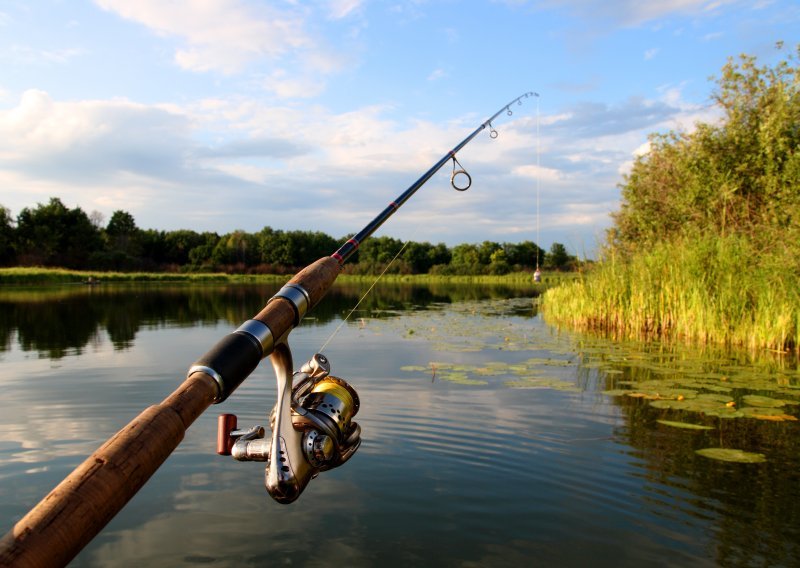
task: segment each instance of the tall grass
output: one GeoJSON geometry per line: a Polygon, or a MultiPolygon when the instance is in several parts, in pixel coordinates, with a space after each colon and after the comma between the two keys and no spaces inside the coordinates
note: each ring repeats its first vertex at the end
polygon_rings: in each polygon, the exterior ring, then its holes
{"type": "Polygon", "coordinates": [[[610,251],[607,257],[581,278],[546,291],[542,300],[542,308],[547,321],[629,336],[653,335],[665,338],[678,338],[701,343],[721,343],[746,347],[751,349],[800,350],[800,271],[797,258],[779,247],[771,251],[759,251],[743,236],[709,237],[658,244],[647,252],[640,252],[626,260],[610,251]]]}

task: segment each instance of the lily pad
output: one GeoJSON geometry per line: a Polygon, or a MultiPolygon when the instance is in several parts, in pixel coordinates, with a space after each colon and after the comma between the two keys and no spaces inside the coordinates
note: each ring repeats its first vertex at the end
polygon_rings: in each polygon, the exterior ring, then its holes
{"type": "Polygon", "coordinates": [[[786,414],[781,408],[755,407],[747,407],[740,410],[747,417],[756,419],[780,422],[789,421],[797,421],[798,419],[794,416],[786,414]]]}
{"type": "Polygon", "coordinates": [[[623,396],[627,395],[627,394],[632,391],[625,389],[611,389],[613,390],[609,390],[603,391],[603,394],[616,397],[617,396],[623,396]]]}
{"type": "Polygon", "coordinates": [[[738,449],[710,448],[698,450],[695,453],[707,458],[721,461],[741,463],[762,463],[766,461],[765,455],[760,453],[750,452],[738,449]]]}
{"type": "Polygon", "coordinates": [[[431,369],[430,367],[426,367],[415,365],[409,365],[405,366],[403,366],[400,370],[408,372],[419,372],[430,371],[431,369]]]}
{"type": "Polygon", "coordinates": [[[768,408],[778,408],[786,405],[785,401],[764,396],[756,395],[745,395],[742,399],[744,403],[750,406],[768,408]]]}
{"type": "Polygon", "coordinates": [[[463,385],[486,385],[489,384],[485,381],[470,378],[466,373],[460,372],[447,372],[437,376],[442,380],[463,385]]]}
{"type": "Polygon", "coordinates": [[[693,430],[713,430],[713,427],[697,424],[676,421],[662,420],[657,420],[658,423],[668,426],[677,428],[693,430]]]}
{"type": "Polygon", "coordinates": [[[544,377],[526,377],[516,380],[505,381],[505,385],[512,388],[531,389],[539,388],[542,389],[549,389],[570,392],[579,392],[579,389],[572,384],[552,378],[544,377]]]}
{"type": "Polygon", "coordinates": [[[795,421],[799,419],[791,415],[783,414],[768,415],[764,414],[753,414],[748,417],[756,419],[776,422],[795,421]]]}

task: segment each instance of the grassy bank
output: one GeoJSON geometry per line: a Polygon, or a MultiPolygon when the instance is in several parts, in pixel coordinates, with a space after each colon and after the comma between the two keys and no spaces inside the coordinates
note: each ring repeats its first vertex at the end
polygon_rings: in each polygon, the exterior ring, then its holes
{"type": "MultiPolygon", "coordinates": [[[[251,275],[216,273],[159,273],[80,271],[61,269],[29,267],[16,267],[14,268],[0,268],[0,285],[22,285],[69,284],[85,283],[91,280],[101,283],[150,282],[232,282],[286,282],[291,275],[251,275]]],[[[419,275],[406,275],[386,274],[380,280],[387,282],[402,282],[423,284],[445,282],[449,283],[500,284],[532,284],[532,274],[524,272],[502,275],[468,275],[448,276],[423,274],[419,275]]],[[[576,277],[576,273],[546,273],[541,284],[536,285],[536,288],[545,289],[576,277]]],[[[344,282],[373,282],[377,275],[358,275],[342,274],[337,279],[344,282]]]]}
{"type": "Polygon", "coordinates": [[[581,328],[630,336],[657,336],[663,338],[678,338],[694,342],[729,344],[755,349],[798,350],[800,337],[800,261],[780,244],[768,251],[758,250],[744,237],[710,237],[655,244],[649,252],[640,252],[628,259],[611,254],[581,278],[546,291],[541,302],[547,321],[581,328]]]}
{"type": "Polygon", "coordinates": [[[0,285],[21,284],[30,285],[53,284],[68,284],[85,283],[91,280],[102,282],[224,282],[232,279],[231,275],[216,273],[199,274],[183,273],[155,273],[83,271],[53,268],[26,267],[0,268],[0,285]]]}

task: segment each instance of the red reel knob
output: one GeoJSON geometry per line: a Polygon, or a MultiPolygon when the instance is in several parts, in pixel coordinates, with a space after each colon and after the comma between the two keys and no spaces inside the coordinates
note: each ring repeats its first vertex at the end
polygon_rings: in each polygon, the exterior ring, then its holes
{"type": "Polygon", "coordinates": [[[220,455],[231,455],[231,451],[235,440],[230,436],[231,432],[237,429],[237,416],[232,414],[221,414],[218,418],[217,447],[216,451],[220,455]]]}

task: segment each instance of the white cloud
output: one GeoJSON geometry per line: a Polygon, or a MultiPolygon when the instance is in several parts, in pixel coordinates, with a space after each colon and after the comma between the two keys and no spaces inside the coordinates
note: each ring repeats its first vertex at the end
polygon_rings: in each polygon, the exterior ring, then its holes
{"type": "Polygon", "coordinates": [[[653,48],[645,51],[644,55],[644,59],[647,60],[651,60],[657,55],[660,50],[657,48],[653,48]]]}
{"type": "Polygon", "coordinates": [[[703,41],[713,41],[721,39],[724,35],[722,32],[713,32],[706,34],[702,37],[703,41]]]}
{"type": "Polygon", "coordinates": [[[447,74],[443,69],[439,68],[437,69],[436,69],[430,73],[427,79],[429,81],[434,81],[438,80],[447,76],[447,74]]]}
{"type": "Polygon", "coordinates": [[[537,3],[544,8],[559,8],[564,6],[571,10],[574,14],[587,19],[594,19],[601,18],[619,22],[625,25],[634,26],[673,15],[700,15],[713,13],[723,6],[736,3],[738,0],[651,0],[644,2],[637,0],[622,0],[614,2],[610,2],[599,0],[542,0],[537,3]]]}
{"type": "MultiPolygon", "coordinates": [[[[0,186],[24,188],[25,193],[3,197],[3,204],[14,211],[56,195],[87,210],[97,209],[107,215],[120,207],[133,213],[142,228],[215,230],[222,233],[238,228],[255,231],[265,226],[322,230],[336,237],[358,229],[478,125],[473,116],[442,123],[418,120],[399,122],[388,119],[393,107],[380,104],[337,114],[321,106],[298,103],[280,107],[255,98],[203,99],[184,105],[144,105],[125,100],[58,102],[43,91],[27,91],[16,106],[0,114],[0,186]]],[[[691,124],[711,112],[682,102],[679,89],[665,89],[662,100],[631,99],[615,105],[585,103],[542,115],[538,129],[530,104],[495,124],[500,136],[495,141],[483,133],[458,154],[459,161],[473,177],[473,187],[462,195],[449,189],[450,163],[430,180],[424,199],[412,201],[392,223],[389,234],[406,239],[454,243],[474,241],[476,228],[490,240],[529,238],[535,215],[535,190],[539,186],[542,206],[542,242],[547,244],[578,227],[582,235],[600,233],[608,224],[608,214],[617,207],[618,185],[637,152],[645,151],[647,133],[691,124]]]]}
{"type": "Polygon", "coordinates": [[[304,28],[304,21],[301,13],[281,12],[273,8],[262,5],[257,7],[234,0],[207,0],[203,2],[188,0],[175,0],[168,2],[161,0],[139,0],[135,3],[124,0],[94,0],[100,7],[116,13],[122,17],[144,25],[161,35],[181,37],[187,44],[176,51],[176,63],[189,70],[202,71],[216,70],[225,73],[237,72],[249,62],[259,57],[278,58],[291,50],[311,46],[311,41],[304,28]]]}
{"type": "Polygon", "coordinates": [[[551,181],[557,181],[563,178],[563,173],[556,169],[543,167],[535,165],[523,165],[515,167],[511,170],[512,174],[527,178],[551,181]]]}
{"type": "Polygon", "coordinates": [[[633,156],[637,157],[645,155],[649,153],[651,148],[651,142],[648,140],[638,147],[633,151],[633,156]]]}
{"type": "Polygon", "coordinates": [[[342,19],[352,14],[360,9],[363,3],[363,0],[331,0],[328,6],[329,16],[333,19],[342,19]]]}
{"type": "MultiPolygon", "coordinates": [[[[7,111],[0,111],[0,154],[7,159],[18,159],[22,162],[45,159],[44,165],[68,156],[75,158],[81,156],[97,165],[102,162],[92,157],[92,153],[102,155],[109,151],[115,152],[126,151],[131,155],[142,153],[159,163],[163,162],[164,153],[173,154],[176,140],[181,138],[187,127],[185,118],[153,106],[147,106],[123,100],[86,101],[66,103],[54,102],[46,92],[32,89],[23,94],[17,107],[7,111]]],[[[65,159],[63,166],[69,165],[65,159]]]]}
{"type": "Polygon", "coordinates": [[[24,45],[12,45],[2,57],[9,59],[15,63],[28,65],[46,63],[64,63],[85,53],[84,49],[72,48],[68,48],[56,50],[47,50],[37,49],[24,45]]]}
{"type": "Polygon", "coordinates": [[[281,98],[292,99],[312,98],[318,96],[324,89],[324,84],[314,76],[310,75],[293,76],[284,69],[276,69],[271,75],[263,80],[261,84],[264,89],[281,98]]]}
{"type": "MultiPolygon", "coordinates": [[[[166,3],[161,0],[144,0],[133,2],[122,0],[94,0],[103,8],[149,28],[159,35],[179,42],[174,53],[174,62],[182,68],[197,72],[218,72],[229,75],[248,71],[252,77],[268,77],[260,82],[266,91],[279,98],[307,98],[319,96],[325,89],[327,77],[353,65],[351,61],[325,39],[314,22],[317,17],[314,8],[292,3],[279,7],[262,4],[250,4],[237,0],[206,0],[200,3],[189,0],[174,0],[166,3]]],[[[342,19],[359,11],[361,2],[357,0],[343,0],[325,5],[331,18],[342,19]]]]}

